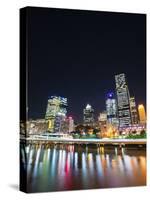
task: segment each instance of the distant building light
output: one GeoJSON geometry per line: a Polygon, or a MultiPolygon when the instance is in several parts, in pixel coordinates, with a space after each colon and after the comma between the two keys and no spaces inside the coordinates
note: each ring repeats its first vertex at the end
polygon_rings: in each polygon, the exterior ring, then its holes
{"type": "Polygon", "coordinates": [[[138,107],[140,108],[138,109],[143,108],[143,104],[140,104],[138,107]]]}
{"type": "Polygon", "coordinates": [[[89,104],[87,104],[86,109],[91,109],[91,105],[89,104]]]}
{"type": "Polygon", "coordinates": [[[113,92],[109,92],[107,95],[107,98],[111,98],[115,96],[114,95],[113,92]]]}

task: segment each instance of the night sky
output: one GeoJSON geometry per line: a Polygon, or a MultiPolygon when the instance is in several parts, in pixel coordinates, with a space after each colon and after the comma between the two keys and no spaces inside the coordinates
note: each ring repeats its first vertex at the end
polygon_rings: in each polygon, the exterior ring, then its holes
{"type": "Polygon", "coordinates": [[[143,103],[146,104],[146,16],[142,14],[133,14],[100,12],[80,11],[57,9],[35,8],[28,8],[28,40],[29,86],[28,90],[29,106],[29,118],[35,119],[38,118],[44,118],[47,104],[48,96],[55,95],[66,97],[68,98],[68,115],[72,115],[76,122],[82,122],[83,116],[83,110],[87,103],[91,104],[95,111],[95,119],[101,111],[105,110],[105,97],[108,91],[115,91],[115,74],[124,73],[126,74],[130,94],[135,96],[137,104],[143,103]]]}

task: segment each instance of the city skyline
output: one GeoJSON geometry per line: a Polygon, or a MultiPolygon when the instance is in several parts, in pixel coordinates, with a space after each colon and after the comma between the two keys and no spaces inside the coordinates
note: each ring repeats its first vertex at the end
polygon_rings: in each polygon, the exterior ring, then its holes
{"type": "MultiPolygon", "coordinates": [[[[115,103],[118,104],[117,99],[117,91],[115,88],[113,92],[113,90],[109,90],[104,96],[103,103],[104,101],[103,109],[101,110],[95,110],[97,111],[96,113],[94,108],[94,115],[95,121],[98,121],[99,114],[104,111],[107,111],[107,106],[108,106],[106,102],[107,102],[109,98],[112,99],[110,98],[115,98],[113,99],[117,102],[115,103]]],[[[88,105],[93,107],[93,105],[89,102],[85,103],[85,104],[81,112],[82,112],[82,114],[81,118],[77,118],[79,117],[77,116],[76,115],[77,119],[76,117],[76,123],[84,123],[84,114],[83,112],[85,107],[88,106],[88,105]],[[80,121],[78,120],[80,119],[80,121]]],[[[62,96],[62,97],[59,95],[52,95],[47,98],[48,102],[50,98],[51,99],[53,97],[59,98],[66,99],[67,103],[69,101],[67,97],[62,96]]],[[[71,107],[70,109],[67,105],[66,117],[67,116],[71,117],[70,116],[74,118],[73,115],[73,114],[68,113],[68,110],[71,110],[72,106],[71,107]]],[[[45,108],[45,113],[43,115],[44,117],[42,118],[45,118],[45,114],[47,109],[46,109],[45,108]]],[[[36,119],[41,118],[39,117],[35,118],[33,119],[36,119]]],[[[114,77],[114,81],[115,83],[115,78],[116,74],[114,77]]],[[[138,105],[142,104],[141,102],[140,104],[136,104],[138,105]]],[[[147,107],[143,104],[145,108],[147,107]]],[[[46,108],[47,108],[47,104],[46,103],[46,108]]],[[[125,74],[123,73],[119,75],[125,74]]],[[[132,97],[129,98],[130,101],[130,98],[134,98],[132,97]]],[[[134,101],[136,102],[136,98],[134,101]]],[[[138,109],[138,107],[135,108],[138,109]]],[[[116,112],[118,112],[117,110],[116,112]]],[[[30,119],[32,119],[31,117],[30,119]]],[[[130,89],[129,90],[130,92],[130,89]]]]}
{"type": "Polygon", "coordinates": [[[43,122],[42,128],[47,131],[53,134],[75,133],[74,130],[81,131],[85,136],[85,132],[88,128],[88,134],[93,134],[93,130],[97,132],[97,130],[101,132],[102,137],[111,137],[115,135],[113,134],[118,134],[118,131],[125,133],[133,131],[134,133],[138,130],[142,134],[144,130],[146,123],[146,115],[145,108],[143,104],[136,105],[135,97],[130,95],[130,91],[128,87],[126,76],[124,73],[115,75],[116,92],[116,98],[113,92],[107,93],[106,97],[105,108],[103,112],[99,112],[99,117],[95,117],[94,109],[93,109],[92,105],[88,104],[86,106],[83,110],[83,116],[82,123],[74,123],[74,118],[67,115],[68,101],[66,97],[58,96],[50,96],[48,99],[47,107],[45,115],[45,119],[29,120],[28,128],[34,129],[28,132],[35,132],[35,122],[41,123],[43,122]],[[137,112],[138,109],[138,114],[137,112]]]}
{"type": "Polygon", "coordinates": [[[29,57],[29,118],[44,118],[46,109],[48,96],[55,95],[67,97],[68,101],[68,115],[71,115],[77,121],[81,122],[83,119],[83,110],[87,103],[91,104],[95,111],[96,116],[105,109],[105,96],[109,91],[115,92],[115,84],[114,77],[116,74],[125,73],[127,78],[127,82],[130,90],[131,96],[135,96],[136,104],[142,104],[146,107],[146,57],[145,48],[146,44],[145,21],[145,16],[138,14],[110,13],[98,12],[95,17],[95,12],[84,11],[84,16],[78,17],[79,11],[62,10],[58,14],[57,10],[50,9],[41,9],[39,8],[29,13],[29,18],[30,20],[28,37],[30,46],[29,57]],[[51,18],[53,19],[53,23],[51,22],[51,18]]]}

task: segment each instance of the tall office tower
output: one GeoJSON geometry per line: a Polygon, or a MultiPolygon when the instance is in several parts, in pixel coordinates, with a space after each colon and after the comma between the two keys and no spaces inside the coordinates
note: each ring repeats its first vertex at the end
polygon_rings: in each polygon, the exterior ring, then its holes
{"type": "Polygon", "coordinates": [[[122,74],[116,75],[115,78],[116,87],[117,101],[119,123],[119,127],[126,127],[131,125],[131,116],[130,112],[129,93],[128,87],[126,81],[125,75],[123,72],[122,74]]]}
{"type": "Polygon", "coordinates": [[[114,94],[111,92],[107,94],[106,99],[106,105],[107,119],[108,123],[118,127],[118,123],[119,123],[117,116],[117,105],[115,97],[114,99],[114,94]]]}
{"type": "Polygon", "coordinates": [[[135,97],[130,97],[130,107],[131,117],[131,121],[133,125],[136,124],[138,124],[138,117],[137,110],[136,106],[135,97]]]}
{"type": "Polygon", "coordinates": [[[84,125],[86,125],[93,126],[94,122],[94,110],[91,105],[87,104],[85,109],[83,111],[84,121],[84,125]]]}
{"type": "Polygon", "coordinates": [[[138,107],[139,118],[140,124],[145,125],[146,123],[146,116],[145,109],[143,104],[140,104],[138,107]]]}
{"type": "Polygon", "coordinates": [[[60,132],[61,126],[62,121],[65,119],[67,111],[66,106],[67,108],[67,98],[62,97],[58,96],[52,96],[48,99],[47,110],[46,108],[46,113],[45,118],[47,122],[48,120],[48,131],[51,132],[60,132]]]}

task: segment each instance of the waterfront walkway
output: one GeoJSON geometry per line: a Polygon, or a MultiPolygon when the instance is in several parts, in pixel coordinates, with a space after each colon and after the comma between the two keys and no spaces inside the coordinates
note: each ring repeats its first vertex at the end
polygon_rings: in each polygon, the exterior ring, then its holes
{"type": "Polygon", "coordinates": [[[57,137],[49,138],[43,138],[45,137],[41,138],[31,137],[30,138],[26,138],[25,140],[31,142],[36,142],[49,143],[62,144],[60,143],[67,144],[97,144],[101,145],[102,143],[102,145],[106,144],[119,145],[134,144],[141,145],[145,145],[146,143],[146,139],[106,139],[108,138],[100,139],[80,139],[64,138],[55,138],[57,137]]]}

